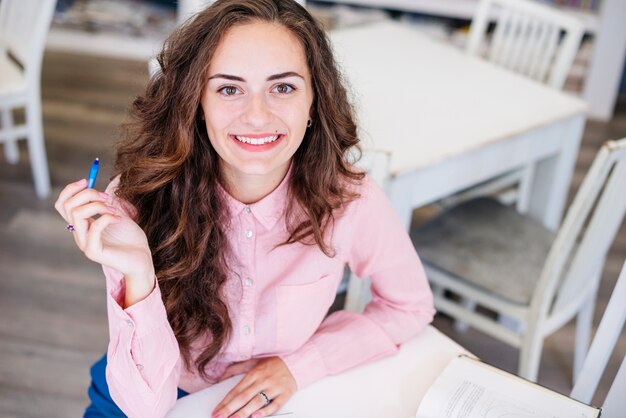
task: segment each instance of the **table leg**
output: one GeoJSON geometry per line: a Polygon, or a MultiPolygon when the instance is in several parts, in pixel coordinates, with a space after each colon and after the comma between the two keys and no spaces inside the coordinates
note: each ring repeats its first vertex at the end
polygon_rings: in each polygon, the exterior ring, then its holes
{"type": "Polygon", "coordinates": [[[552,157],[538,161],[535,165],[535,172],[528,204],[529,208],[528,213],[536,219],[540,219],[547,228],[555,230],[559,227],[567,199],[572,176],[576,162],[585,122],[585,115],[578,115],[560,123],[561,129],[553,131],[555,135],[559,135],[562,143],[562,149],[560,153],[552,157]]]}

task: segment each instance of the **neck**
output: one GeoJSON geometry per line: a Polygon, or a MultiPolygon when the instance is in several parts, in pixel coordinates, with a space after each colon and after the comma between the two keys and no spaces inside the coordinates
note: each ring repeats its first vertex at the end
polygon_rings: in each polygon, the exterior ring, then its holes
{"type": "Polygon", "coordinates": [[[224,186],[228,193],[237,200],[245,204],[252,204],[259,201],[268,195],[277,188],[287,173],[290,164],[275,170],[274,172],[264,175],[258,175],[235,172],[231,170],[224,170],[223,177],[226,184],[224,186]]]}

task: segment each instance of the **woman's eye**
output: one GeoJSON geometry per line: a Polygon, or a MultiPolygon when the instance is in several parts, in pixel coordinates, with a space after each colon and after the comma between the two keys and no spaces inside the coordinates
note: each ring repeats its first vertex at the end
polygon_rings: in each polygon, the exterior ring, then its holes
{"type": "Polygon", "coordinates": [[[238,89],[236,87],[232,86],[225,86],[217,91],[226,96],[230,96],[234,95],[238,93],[238,89]]]}
{"type": "Polygon", "coordinates": [[[278,93],[282,94],[286,94],[290,93],[295,90],[294,87],[288,84],[280,84],[276,86],[275,85],[274,90],[278,93]]]}

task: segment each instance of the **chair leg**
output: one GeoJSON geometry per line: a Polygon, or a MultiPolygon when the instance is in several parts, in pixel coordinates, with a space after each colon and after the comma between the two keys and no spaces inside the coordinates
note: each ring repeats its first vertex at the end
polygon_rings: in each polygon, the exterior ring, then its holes
{"type": "MultiPolygon", "coordinates": [[[[16,138],[6,138],[4,145],[5,158],[9,164],[17,164],[19,161],[19,152],[16,140],[16,138]]],[[[2,109],[1,114],[1,118],[2,128],[5,132],[9,132],[13,126],[12,110],[9,108],[6,109],[2,109]]]]}
{"type": "Polygon", "coordinates": [[[351,272],[349,277],[348,286],[344,308],[346,310],[359,313],[362,312],[365,306],[371,299],[370,282],[370,278],[360,278],[351,272]]]}
{"type": "Polygon", "coordinates": [[[624,396],[626,392],[626,356],[624,356],[621,364],[613,381],[604,401],[602,409],[602,416],[607,418],[614,417],[618,417],[622,415],[626,409],[626,400],[624,396]]]}
{"type": "Polygon", "coordinates": [[[431,286],[431,290],[433,294],[434,297],[443,297],[445,292],[444,291],[443,287],[440,286],[435,284],[432,284],[431,286]]]}
{"type": "Polygon", "coordinates": [[[529,332],[524,336],[519,355],[519,361],[518,374],[522,377],[534,382],[537,381],[539,366],[541,358],[543,343],[543,338],[535,333],[537,332],[529,332]]]}
{"type": "Polygon", "coordinates": [[[534,180],[534,176],[535,172],[534,165],[528,165],[521,170],[519,186],[517,190],[517,203],[516,207],[517,211],[523,214],[527,214],[529,209],[530,203],[530,197],[532,190],[532,184],[534,180]]]}
{"type": "MultiPolygon", "coordinates": [[[[576,382],[579,373],[582,367],[588,351],[591,338],[591,332],[596,298],[597,288],[596,291],[591,294],[588,299],[583,305],[576,318],[575,339],[573,369],[573,382],[576,382]]],[[[595,280],[599,283],[599,278],[595,280]]]]}
{"type": "MultiPolygon", "coordinates": [[[[453,328],[456,332],[466,332],[469,327],[469,325],[465,322],[458,319],[454,321],[453,328]]],[[[474,311],[476,307],[476,302],[472,300],[466,298],[462,298],[461,303],[462,306],[466,309],[472,311],[474,311]]]]}
{"type": "Polygon", "coordinates": [[[50,194],[50,181],[45,147],[43,133],[41,105],[39,91],[32,94],[36,97],[30,99],[26,107],[26,124],[30,126],[28,138],[28,149],[33,177],[37,196],[42,199],[47,198],[50,194]]]}
{"type": "Polygon", "coordinates": [[[8,141],[4,143],[5,154],[5,158],[8,163],[13,164],[17,164],[19,161],[19,150],[16,141],[8,141]]]}
{"type": "Polygon", "coordinates": [[[521,335],[525,332],[525,324],[514,318],[510,316],[503,314],[498,314],[498,323],[503,326],[521,335]]]}

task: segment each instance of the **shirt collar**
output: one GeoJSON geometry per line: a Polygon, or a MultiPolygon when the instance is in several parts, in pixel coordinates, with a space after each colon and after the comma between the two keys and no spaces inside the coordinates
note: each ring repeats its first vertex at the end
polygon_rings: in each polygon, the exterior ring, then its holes
{"type": "Polygon", "coordinates": [[[235,199],[220,185],[218,185],[227,205],[231,217],[239,216],[244,211],[249,212],[268,230],[274,227],[276,223],[284,214],[286,207],[287,196],[292,169],[291,165],[285,176],[279,185],[269,194],[259,201],[252,204],[247,205],[235,199]]]}

